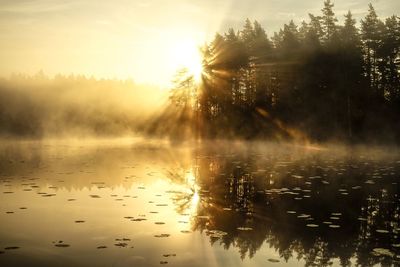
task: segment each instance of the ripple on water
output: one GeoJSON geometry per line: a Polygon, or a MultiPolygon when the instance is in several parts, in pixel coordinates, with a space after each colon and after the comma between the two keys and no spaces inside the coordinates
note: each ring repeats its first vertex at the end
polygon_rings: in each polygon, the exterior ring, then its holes
{"type": "Polygon", "coordinates": [[[70,247],[70,245],[69,244],[59,243],[54,245],[57,247],[64,248],[70,247]]]}
{"type": "Polygon", "coordinates": [[[8,246],[10,247],[6,247],[3,249],[8,250],[15,250],[21,248],[17,246],[8,246]]]}

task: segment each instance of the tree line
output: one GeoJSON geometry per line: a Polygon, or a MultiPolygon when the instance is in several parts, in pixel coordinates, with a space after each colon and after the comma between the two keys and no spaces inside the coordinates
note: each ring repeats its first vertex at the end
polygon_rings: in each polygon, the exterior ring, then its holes
{"type": "Polygon", "coordinates": [[[0,137],[17,137],[30,138],[84,136],[116,136],[137,134],[143,132],[149,119],[160,106],[161,99],[157,99],[161,92],[157,86],[139,85],[130,80],[102,79],[89,78],[81,75],[57,75],[51,78],[46,76],[42,71],[35,75],[31,76],[19,74],[6,78],[0,78],[0,137]]]}
{"type": "Polygon", "coordinates": [[[395,15],[384,19],[380,19],[371,3],[367,15],[360,21],[359,26],[350,11],[344,15],[344,23],[340,25],[333,9],[334,5],[330,0],[324,0],[322,14],[317,15],[309,14],[309,19],[296,26],[293,19],[271,37],[267,36],[266,31],[259,22],[246,20],[243,28],[237,32],[232,28],[223,34],[217,33],[212,41],[202,48],[204,69],[201,84],[196,86],[193,77],[180,73],[171,96],[174,103],[183,110],[196,133],[204,137],[230,137],[288,139],[309,139],[322,141],[334,139],[354,141],[400,141],[400,18],[395,15]]]}

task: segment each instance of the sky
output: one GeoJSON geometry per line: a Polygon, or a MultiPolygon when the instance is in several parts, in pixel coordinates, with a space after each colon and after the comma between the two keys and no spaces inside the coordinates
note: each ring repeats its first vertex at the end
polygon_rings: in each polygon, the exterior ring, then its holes
{"type": "MultiPolygon", "coordinates": [[[[308,13],[319,14],[324,0],[193,0],[189,1],[177,0],[6,0],[0,0],[0,76],[8,76],[14,73],[34,74],[41,70],[48,75],[63,74],[80,74],[102,78],[132,79],[137,82],[163,85],[167,83],[178,67],[193,63],[198,46],[210,40],[218,32],[224,32],[230,27],[240,30],[246,18],[259,21],[270,35],[292,19],[298,23],[308,18],[308,13]]],[[[358,20],[367,14],[368,3],[372,3],[381,19],[400,12],[400,0],[334,0],[335,12],[340,21],[349,8],[358,20]]]]}

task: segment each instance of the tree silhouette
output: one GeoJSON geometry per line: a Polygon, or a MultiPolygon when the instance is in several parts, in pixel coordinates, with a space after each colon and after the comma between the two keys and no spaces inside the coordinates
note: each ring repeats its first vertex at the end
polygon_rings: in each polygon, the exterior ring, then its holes
{"type": "Polygon", "coordinates": [[[278,140],[298,140],[299,136],[318,141],[336,139],[352,141],[400,141],[400,128],[397,118],[400,113],[400,54],[400,19],[394,15],[382,22],[371,4],[365,18],[361,20],[361,29],[356,28],[357,23],[350,11],[344,15],[344,25],[339,25],[333,8],[334,4],[329,0],[324,0],[321,16],[309,14],[309,21],[303,21],[299,28],[292,19],[270,38],[259,22],[246,19],[242,30],[236,31],[231,28],[224,34],[216,34],[214,40],[204,47],[204,78],[199,90],[199,116],[202,127],[198,129],[204,137],[221,137],[268,138],[278,140]]]}

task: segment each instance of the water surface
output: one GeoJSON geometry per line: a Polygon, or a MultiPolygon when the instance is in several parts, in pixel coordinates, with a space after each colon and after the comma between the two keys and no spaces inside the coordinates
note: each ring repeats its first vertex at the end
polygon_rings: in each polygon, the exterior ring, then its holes
{"type": "Polygon", "coordinates": [[[350,148],[312,147],[252,142],[208,142],[180,145],[157,141],[113,140],[84,142],[56,141],[30,142],[2,142],[0,148],[0,266],[262,266],[394,266],[400,263],[400,204],[399,200],[400,156],[395,150],[350,148]]]}

